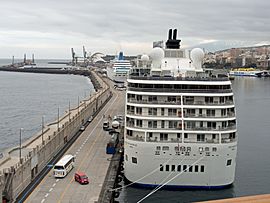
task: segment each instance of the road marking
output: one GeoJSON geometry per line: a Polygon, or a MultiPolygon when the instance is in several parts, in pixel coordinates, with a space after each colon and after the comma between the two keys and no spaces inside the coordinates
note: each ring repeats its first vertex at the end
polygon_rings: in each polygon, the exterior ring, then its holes
{"type": "Polygon", "coordinates": [[[50,193],[46,193],[45,198],[47,198],[49,194],[50,193]]]}
{"type": "Polygon", "coordinates": [[[53,189],[54,188],[50,188],[49,192],[51,192],[53,189]]]}
{"type": "Polygon", "coordinates": [[[57,182],[61,179],[56,179],[56,183],[57,182]]]}
{"type": "Polygon", "coordinates": [[[55,184],[54,182],[53,187],[55,187],[56,183],[55,184]]]}
{"type": "MultiPolygon", "coordinates": [[[[88,151],[87,155],[85,156],[84,157],[80,164],[78,168],[79,171],[81,167],[84,162],[85,159],[89,157],[88,156],[92,149],[98,138],[101,138],[101,136],[96,136],[96,139],[94,141],[91,145],[90,149],[88,151]]],[[[63,192],[62,193],[58,201],[56,202],[60,203],[62,200],[66,192],[71,185],[72,181],[73,183],[74,178],[72,177],[70,181],[63,192]]],[[[92,135],[95,130],[99,125],[103,119],[103,117],[101,117],[101,118],[97,124],[91,132],[89,136],[92,135]]],[[[109,107],[107,109],[105,112],[105,115],[113,104],[114,104],[118,97],[118,93],[116,96],[116,97],[109,107]]]]}
{"type": "Polygon", "coordinates": [[[45,199],[42,199],[41,203],[44,203],[45,199]]]}

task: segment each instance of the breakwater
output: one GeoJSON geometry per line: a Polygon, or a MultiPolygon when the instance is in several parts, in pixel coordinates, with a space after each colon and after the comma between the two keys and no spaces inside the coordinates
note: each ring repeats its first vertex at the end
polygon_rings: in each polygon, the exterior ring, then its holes
{"type": "Polygon", "coordinates": [[[0,191],[3,195],[4,199],[11,202],[15,201],[20,193],[39,176],[43,169],[47,167],[51,160],[56,157],[71,140],[77,135],[80,128],[87,120],[90,116],[95,115],[110,97],[110,92],[107,84],[94,72],[84,70],[80,73],[85,74],[90,77],[97,91],[97,92],[87,99],[83,100],[77,108],[71,109],[63,116],[56,121],[47,125],[44,129],[43,133],[41,132],[29,140],[22,144],[21,150],[19,146],[5,152],[0,160],[0,191]],[[20,159],[18,155],[20,150],[22,154],[20,159]]]}

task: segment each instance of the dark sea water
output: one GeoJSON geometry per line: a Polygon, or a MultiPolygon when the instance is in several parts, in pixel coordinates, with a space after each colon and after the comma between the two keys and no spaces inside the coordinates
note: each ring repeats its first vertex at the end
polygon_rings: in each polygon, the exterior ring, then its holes
{"type": "MultiPolygon", "coordinates": [[[[202,201],[243,196],[250,195],[270,193],[270,110],[270,78],[246,78],[240,77],[232,81],[233,85],[233,89],[235,96],[239,137],[238,142],[238,151],[236,173],[236,178],[233,186],[227,189],[209,191],[201,190],[181,190],[176,191],[160,190],[153,194],[143,201],[147,203],[189,202],[202,201]]],[[[120,196],[117,200],[121,202],[132,203],[138,201],[153,190],[129,187],[122,190],[120,196]]]]}
{"type": "Polygon", "coordinates": [[[69,107],[69,100],[72,108],[78,105],[78,96],[81,101],[85,97],[94,92],[93,86],[89,78],[81,76],[69,75],[38,74],[32,73],[0,72],[0,152],[7,148],[19,145],[19,134],[20,128],[23,128],[22,135],[22,139],[25,140],[41,130],[42,120],[42,116],[45,115],[45,123],[48,123],[57,120],[58,114],[58,106],[61,116],[69,107]]]}

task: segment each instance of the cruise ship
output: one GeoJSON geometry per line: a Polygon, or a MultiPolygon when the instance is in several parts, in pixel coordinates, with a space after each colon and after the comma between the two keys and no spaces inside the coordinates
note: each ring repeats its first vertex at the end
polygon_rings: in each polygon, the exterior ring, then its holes
{"type": "Polygon", "coordinates": [[[108,77],[114,81],[114,82],[119,83],[125,83],[127,78],[128,73],[131,68],[131,64],[129,60],[125,60],[124,57],[123,52],[120,52],[118,58],[114,59],[112,66],[113,67],[107,67],[107,73],[108,77]]]}
{"type": "Polygon", "coordinates": [[[204,53],[201,49],[196,48],[188,52],[179,48],[181,40],[177,39],[177,30],[170,29],[165,48],[154,47],[149,55],[143,55],[140,61],[141,65],[131,69],[127,82],[125,114],[124,153],[124,174],[126,179],[138,186],[147,187],[187,188],[210,189],[224,188],[234,183],[237,151],[237,126],[233,92],[229,78],[223,74],[214,74],[203,70],[202,63],[204,53]]]}

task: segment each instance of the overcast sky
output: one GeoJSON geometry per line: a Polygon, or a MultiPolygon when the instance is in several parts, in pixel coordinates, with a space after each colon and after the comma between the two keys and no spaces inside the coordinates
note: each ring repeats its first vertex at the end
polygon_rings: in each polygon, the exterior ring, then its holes
{"type": "Polygon", "coordinates": [[[270,14],[270,1],[266,0],[121,0],[8,0],[0,0],[1,4],[0,21],[0,58],[11,58],[12,55],[22,58],[24,53],[30,57],[33,52],[37,58],[71,58],[70,47],[74,48],[77,55],[82,55],[82,48],[84,44],[88,52],[102,52],[106,54],[115,54],[121,50],[127,55],[147,53],[151,50],[152,42],[158,40],[166,40],[168,28],[178,28],[178,36],[182,41],[183,47],[195,46],[201,43],[220,41],[225,42],[241,43],[251,42],[257,43],[270,41],[270,28],[269,24],[270,14]]]}

